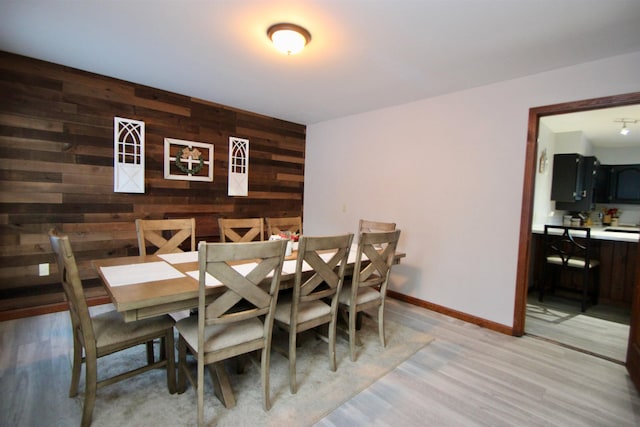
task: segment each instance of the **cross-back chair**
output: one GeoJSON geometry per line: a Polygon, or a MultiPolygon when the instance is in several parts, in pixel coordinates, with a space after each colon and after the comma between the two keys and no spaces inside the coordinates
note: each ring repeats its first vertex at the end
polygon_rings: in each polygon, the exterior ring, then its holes
{"type": "Polygon", "coordinates": [[[302,233],[302,218],[299,216],[295,217],[277,217],[279,218],[268,217],[266,218],[267,232],[269,236],[273,235],[277,235],[281,233],[281,232],[302,233]]]}
{"type": "Polygon", "coordinates": [[[91,316],[86,301],[74,255],[67,235],[61,235],[53,228],[48,234],[56,258],[62,284],[69,307],[74,344],[72,374],[69,397],[77,396],[82,363],[85,362],[85,395],[81,425],[88,426],[91,422],[97,389],[158,367],[166,368],[168,389],[171,393],[175,393],[175,357],[173,327],[175,322],[170,316],[165,315],[149,319],[126,323],[120,313],[111,311],[91,316]],[[166,358],[155,362],[153,356],[149,357],[147,365],[127,371],[115,376],[97,381],[97,361],[101,357],[142,344],[147,344],[158,338],[164,339],[166,358]]]}
{"type": "Polygon", "coordinates": [[[271,406],[269,394],[269,369],[273,316],[276,304],[286,244],[284,240],[279,241],[253,242],[233,244],[200,242],[199,247],[199,293],[198,314],[179,321],[175,326],[179,333],[178,354],[178,393],[185,392],[187,377],[196,390],[197,396],[198,426],[204,425],[204,367],[231,358],[257,350],[261,350],[261,378],[264,410],[268,410],[271,406]],[[210,286],[220,286],[223,292],[211,302],[206,301],[206,289],[210,286]],[[187,350],[197,358],[197,372],[194,378],[186,361],[187,350]]]}
{"type": "Polygon", "coordinates": [[[328,338],[330,367],[332,371],[336,371],[336,328],[338,308],[338,296],[342,286],[349,252],[353,238],[353,233],[343,235],[320,237],[302,237],[299,242],[298,254],[296,262],[295,279],[292,297],[279,302],[276,310],[275,317],[277,326],[289,332],[289,344],[288,353],[290,373],[290,387],[291,393],[296,393],[297,389],[296,377],[296,354],[297,334],[324,324],[329,324],[328,338]]]}
{"type": "Polygon", "coordinates": [[[559,286],[573,292],[577,291],[580,296],[581,306],[581,311],[585,312],[590,303],[596,304],[598,299],[597,288],[597,274],[593,274],[596,279],[591,283],[590,277],[599,266],[599,261],[595,259],[591,236],[591,229],[587,227],[582,227],[545,225],[544,239],[545,261],[543,265],[543,280],[539,287],[539,301],[543,301],[548,282],[551,281],[549,292],[555,292],[557,278],[566,279],[565,285],[570,282],[571,286],[559,286]],[[580,283],[573,283],[571,271],[579,272],[580,283]],[[577,284],[577,288],[572,287],[577,284]]]}
{"type": "Polygon", "coordinates": [[[195,252],[195,240],[196,234],[194,218],[185,218],[183,219],[162,219],[154,220],[136,219],[135,223],[138,240],[139,252],[141,256],[147,255],[147,244],[153,245],[156,249],[154,254],[161,254],[183,252],[180,246],[188,239],[190,239],[190,250],[195,252]]]}
{"type": "Polygon", "coordinates": [[[355,348],[357,339],[356,320],[359,312],[378,307],[377,318],[380,342],[382,347],[386,346],[384,326],[384,310],[388,283],[400,234],[400,230],[382,232],[364,232],[360,234],[357,250],[353,276],[351,280],[345,282],[339,297],[340,306],[348,315],[348,329],[350,348],[350,356],[352,361],[356,360],[355,348]]]}
{"type": "Polygon", "coordinates": [[[232,219],[218,218],[221,242],[239,242],[262,241],[264,240],[264,222],[263,218],[248,218],[232,219]]]}

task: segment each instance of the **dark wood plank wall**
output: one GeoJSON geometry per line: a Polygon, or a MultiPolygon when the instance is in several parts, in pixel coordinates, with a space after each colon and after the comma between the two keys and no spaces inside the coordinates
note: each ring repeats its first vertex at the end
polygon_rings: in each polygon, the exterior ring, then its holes
{"type": "Polygon", "coordinates": [[[198,236],[213,240],[218,238],[217,217],[292,216],[302,215],[306,126],[300,125],[173,93],[0,51],[0,284],[0,320],[66,308],[59,283],[58,273],[46,233],[51,226],[69,234],[89,297],[96,302],[107,301],[90,259],[138,254],[134,222],[135,218],[160,218],[179,215],[198,216],[198,236]],[[144,194],[113,193],[113,116],[145,121],[146,138],[146,189],[144,194]],[[215,144],[214,182],[197,182],[163,179],[163,145],[165,137],[215,144]],[[227,197],[228,139],[230,135],[250,139],[249,197],[227,197]],[[38,265],[50,263],[50,276],[39,276],[38,265]]]}

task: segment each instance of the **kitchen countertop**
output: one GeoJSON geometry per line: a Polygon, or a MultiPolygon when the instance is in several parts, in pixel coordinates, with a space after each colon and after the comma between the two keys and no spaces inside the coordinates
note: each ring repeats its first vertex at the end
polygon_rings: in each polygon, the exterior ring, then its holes
{"type": "MultiPolygon", "coordinates": [[[[590,227],[591,229],[591,234],[592,238],[600,240],[605,240],[627,242],[638,242],[640,239],[640,233],[636,232],[635,233],[622,231],[618,232],[612,231],[605,231],[605,229],[632,230],[636,231],[640,230],[638,226],[625,225],[615,226],[616,227],[610,226],[595,225],[590,227]]],[[[544,224],[537,224],[532,226],[532,232],[538,234],[544,234],[544,224]]]]}

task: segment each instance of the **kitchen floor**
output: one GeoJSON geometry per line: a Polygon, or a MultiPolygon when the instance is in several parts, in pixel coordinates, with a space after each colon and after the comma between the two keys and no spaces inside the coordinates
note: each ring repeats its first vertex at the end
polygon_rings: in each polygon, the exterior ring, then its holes
{"type": "Polygon", "coordinates": [[[532,292],[528,298],[524,333],[619,363],[625,363],[628,343],[631,310],[602,304],[589,307],[585,313],[581,313],[579,302],[552,296],[545,296],[545,300],[542,304],[538,300],[537,292],[532,292]]]}

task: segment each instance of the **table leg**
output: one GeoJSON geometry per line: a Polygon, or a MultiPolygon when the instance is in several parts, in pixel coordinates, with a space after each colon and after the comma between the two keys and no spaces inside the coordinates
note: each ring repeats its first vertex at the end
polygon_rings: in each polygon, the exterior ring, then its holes
{"type": "Polygon", "coordinates": [[[227,408],[233,408],[236,403],[232,390],[229,379],[224,366],[224,362],[222,361],[208,365],[209,370],[216,395],[224,405],[227,408]]]}

